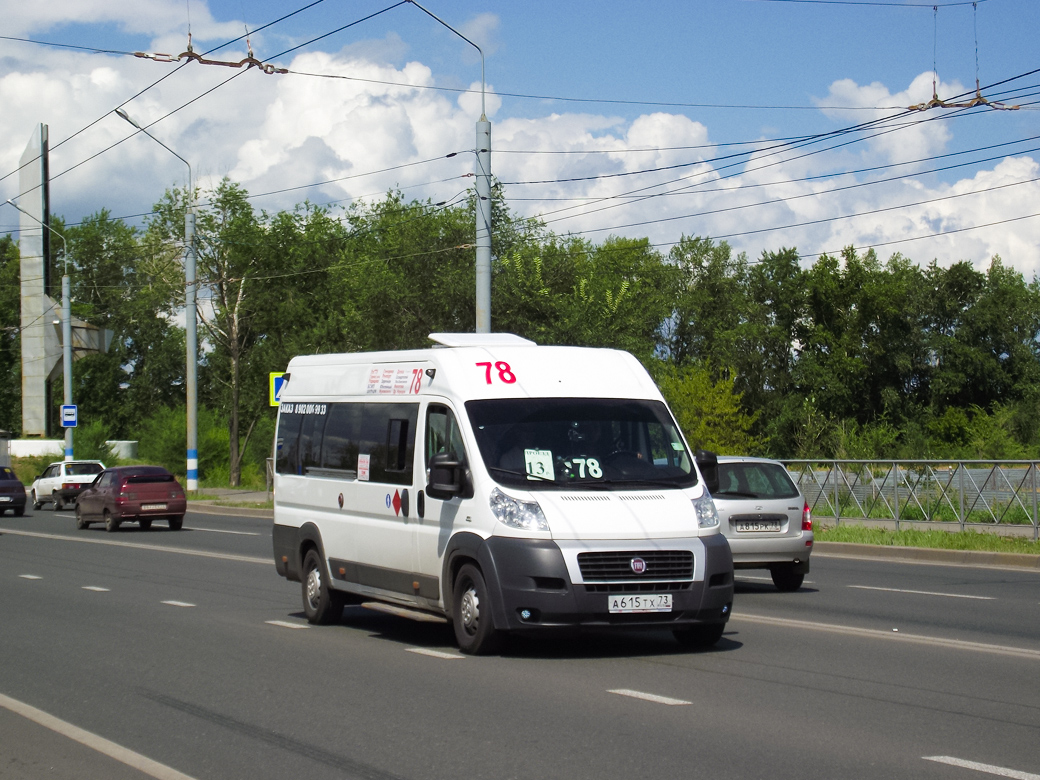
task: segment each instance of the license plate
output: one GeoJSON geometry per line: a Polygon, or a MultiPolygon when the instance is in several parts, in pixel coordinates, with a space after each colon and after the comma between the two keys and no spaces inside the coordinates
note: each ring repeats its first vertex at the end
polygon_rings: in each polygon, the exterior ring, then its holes
{"type": "Polygon", "coordinates": [[[167,510],[167,503],[154,503],[152,504],[141,504],[141,511],[158,510],[167,510]]]}
{"type": "Polygon", "coordinates": [[[0,502],[11,502],[12,498],[8,496],[0,496],[0,502]]]}
{"type": "Polygon", "coordinates": [[[608,612],[613,613],[644,613],[667,612],[672,611],[672,593],[657,593],[655,594],[638,594],[608,595],[608,612]]]}
{"type": "Polygon", "coordinates": [[[779,532],[781,529],[781,521],[777,520],[757,520],[755,521],[740,521],[736,523],[736,532],[779,532]]]}

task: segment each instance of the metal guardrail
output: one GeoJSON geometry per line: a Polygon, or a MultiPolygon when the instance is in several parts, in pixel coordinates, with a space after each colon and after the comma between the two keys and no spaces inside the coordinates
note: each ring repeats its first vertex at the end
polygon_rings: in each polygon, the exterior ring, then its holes
{"type": "Polygon", "coordinates": [[[894,521],[897,530],[904,524],[934,524],[948,528],[956,524],[960,529],[1002,526],[1031,527],[1034,541],[1040,539],[1040,519],[1038,515],[1039,461],[927,460],[784,460],[785,464],[802,491],[815,517],[832,517],[837,525],[844,521],[881,520],[894,521]]]}

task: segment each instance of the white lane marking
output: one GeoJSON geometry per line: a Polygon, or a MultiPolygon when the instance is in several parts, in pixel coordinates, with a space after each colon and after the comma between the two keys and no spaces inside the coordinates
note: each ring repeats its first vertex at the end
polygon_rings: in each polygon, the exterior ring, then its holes
{"type": "Polygon", "coordinates": [[[195,527],[186,528],[187,530],[219,533],[236,535],[255,536],[259,536],[259,533],[251,532],[246,532],[230,530],[195,527]]]}
{"type": "Polygon", "coordinates": [[[82,589],[95,592],[110,592],[110,589],[102,587],[96,586],[83,586],[82,589]]]}
{"type": "Polygon", "coordinates": [[[309,629],[311,625],[277,620],[272,620],[270,621],[265,621],[266,624],[293,629],[309,629]]]}
{"type": "Polygon", "coordinates": [[[78,536],[67,536],[20,530],[0,527],[0,532],[6,534],[63,541],[105,545],[120,547],[203,557],[232,561],[273,565],[273,558],[263,558],[173,547],[167,547],[78,536]]]}
{"type": "Polygon", "coordinates": [[[24,574],[23,575],[19,575],[19,577],[29,580],[41,580],[42,578],[40,575],[24,574]]]}
{"type": "Polygon", "coordinates": [[[936,762],[1009,778],[1016,780],[1040,780],[1040,775],[966,760],[947,756],[934,756],[930,757],[921,757],[925,760],[936,762]]]}
{"type": "Polygon", "coordinates": [[[731,617],[731,621],[743,621],[856,636],[906,642],[1015,657],[1030,659],[1040,661],[1040,651],[1030,649],[919,635],[897,632],[807,621],[735,612],[731,617]]]}
{"type": "Polygon", "coordinates": [[[671,706],[679,706],[692,704],[692,702],[657,695],[643,692],[626,689],[615,689],[607,691],[610,693],[671,706]]]}
{"type": "MultiPolygon", "coordinates": [[[[735,578],[743,580],[752,580],[759,581],[772,582],[772,577],[755,576],[735,574],[735,578]]],[[[815,581],[805,580],[803,584],[815,584],[815,581]]]]}
{"type": "Polygon", "coordinates": [[[409,652],[445,660],[463,660],[465,657],[457,653],[450,653],[424,648],[405,648],[409,652]]]}
{"type": "Polygon", "coordinates": [[[980,600],[996,600],[995,597],[989,597],[974,595],[957,594],[892,588],[858,585],[850,585],[846,587],[857,589],[880,591],[909,594],[937,596],[958,598],[980,600]]]}
{"type": "Polygon", "coordinates": [[[32,706],[0,694],[0,706],[10,711],[111,758],[135,769],[157,780],[195,780],[192,777],[92,733],[57,718],[32,706]]]}
{"type": "Polygon", "coordinates": [[[177,607],[195,607],[196,605],[192,603],[185,602],[172,600],[165,600],[160,603],[164,604],[177,607]]]}

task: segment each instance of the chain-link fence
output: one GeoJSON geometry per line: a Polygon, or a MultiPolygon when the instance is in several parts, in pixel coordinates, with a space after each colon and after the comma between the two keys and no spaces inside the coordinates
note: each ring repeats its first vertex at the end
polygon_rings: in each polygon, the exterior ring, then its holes
{"type": "Polygon", "coordinates": [[[1013,526],[1026,532],[1031,528],[1033,540],[1040,538],[1038,515],[1039,461],[803,460],[783,461],[805,495],[815,517],[820,519],[833,518],[836,525],[848,521],[892,521],[897,529],[906,524],[967,528],[1013,526]]]}

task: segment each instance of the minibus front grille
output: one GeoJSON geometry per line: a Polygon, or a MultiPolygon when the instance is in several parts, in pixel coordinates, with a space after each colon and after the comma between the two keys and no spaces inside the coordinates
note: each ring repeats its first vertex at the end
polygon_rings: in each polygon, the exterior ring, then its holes
{"type": "Polygon", "coordinates": [[[652,550],[652,551],[594,552],[579,553],[577,558],[582,577],[584,582],[604,582],[646,580],[693,580],[694,557],[691,550],[652,550]]]}
{"type": "Polygon", "coordinates": [[[682,591],[689,590],[692,585],[691,581],[685,582],[656,582],[644,583],[634,582],[585,584],[586,592],[591,593],[656,593],[682,591]]]}

